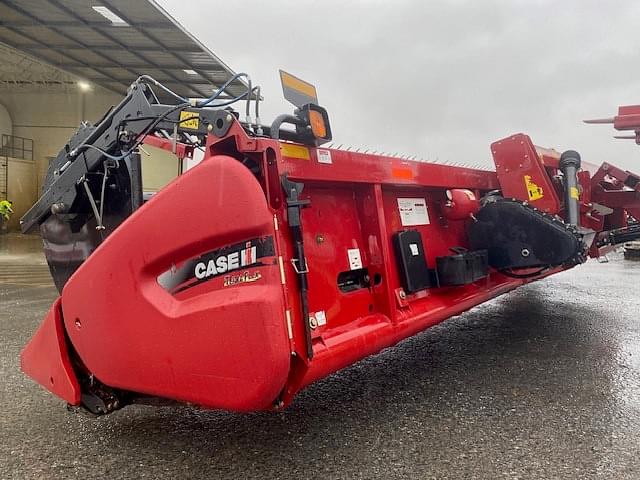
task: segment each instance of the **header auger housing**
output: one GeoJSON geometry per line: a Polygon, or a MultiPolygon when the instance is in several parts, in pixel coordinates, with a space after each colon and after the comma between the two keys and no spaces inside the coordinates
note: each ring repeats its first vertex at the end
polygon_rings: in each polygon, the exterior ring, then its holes
{"type": "MultiPolygon", "coordinates": [[[[69,404],[102,415],[133,402],[162,399],[236,411],[284,408],[304,386],[433,325],[524,284],[573,267],[640,234],[627,220],[640,214],[639,177],[606,164],[593,170],[574,152],[560,153],[535,146],[527,135],[516,134],[491,144],[496,172],[320,147],[331,138],[330,120],[307,83],[284,74],[285,94],[299,102],[297,114],[278,117],[268,128],[211,100],[162,104],[144,78],[134,84],[126,98],[95,126],[83,125],[56,158],[46,179],[43,195],[23,219],[23,230],[40,229],[52,275],[61,294],[22,355],[22,370],[69,404]],[[147,200],[143,201],[138,147],[142,142],[170,150],[180,157],[190,156],[195,148],[204,148],[204,160],[147,200]]],[[[241,100],[259,100],[251,86],[241,100]]]]}

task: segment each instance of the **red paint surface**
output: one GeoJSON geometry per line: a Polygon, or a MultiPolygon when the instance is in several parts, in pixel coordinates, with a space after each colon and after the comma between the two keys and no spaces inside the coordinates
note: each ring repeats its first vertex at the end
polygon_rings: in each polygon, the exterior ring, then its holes
{"type": "Polygon", "coordinates": [[[156,277],[175,264],[207,251],[255,237],[273,234],[273,218],[257,181],[238,161],[228,157],[212,157],[177,179],[127,219],[73,276],[63,290],[62,305],[67,332],[80,357],[97,379],[109,386],[231,410],[254,410],[268,407],[285,383],[289,368],[289,348],[284,319],[284,302],[278,266],[274,263],[259,268],[262,281],[222,288],[222,278],[210,280],[173,297],[157,283],[156,277]]]}
{"type": "Polygon", "coordinates": [[[81,390],[70,360],[61,313],[61,301],[59,297],[54,303],[40,326],[21,353],[21,369],[29,376],[48,390],[72,405],[76,405],[80,403],[81,390]]]}
{"type": "Polygon", "coordinates": [[[530,202],[535,207],[547,213],[556,214],[560,212],[560,201],[543,162],[543,156],[539,155],[530,138],[523,134],[516,134],[493,143],[491,149],[496,167],[497,174],[503,195],[508,198],[514,198],[530,202]],[[542,189],[542,196],[538,199],[531,199],[528,194],[525,176],[530,178],[530,181],[542,189]]]}

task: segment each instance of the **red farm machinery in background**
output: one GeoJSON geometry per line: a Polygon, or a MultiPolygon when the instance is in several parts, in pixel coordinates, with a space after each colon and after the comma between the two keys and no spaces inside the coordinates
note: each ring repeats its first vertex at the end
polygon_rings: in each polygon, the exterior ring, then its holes
{"type": "MultiPolygon", "coordinates": [[[[611,118],[585,120],[585,123],[592,124],[613,124],[614,128],[619,131],[630,131],[634,134],[619,135],[615,135],[614,138],[619,139],[630,139],[634,140],[636,144],[640,145],[640,105],[618,106],[618,114],[611,118]]],[[[610,190],[615,194],[615,190],[621,185],[627,187],[624,191],[633,190],[638,191],[637,182],[637,177],[629,172],[621,170],[608,164],[603,164],[601,169],[598,173],[600,177],[609,181],[609,183],[603,185],[603,189],[610,190]],[[613,188],[607,188],[611,181],[614,184],[613,188]]],[[[630,241],[624,244],[625,250],[625,258],[634,259],[640,259],[640,241],[633,241],[634,236],[630,236],[630,241]]],[[[640,212],[636,206],[628,209],[629,215],[632,216],[632,221],[637,224],[640,219],[640,212]]],[[[617,202],[624,202],[629,201],[628,198],[633,196],[626,193],[619,198],[617,202]]],[[[611,194],[607,198],[614,198],[611,194]]]]}
{"type": "Polygon", "coordinates": [[[23,231],[39,230],[51,272],[60,295],[22,354],[22,368],[28,375],[71,405],[102,415],[131,403],[175,401],[238,412],[284,408],[304,386],[442,321],[522,285],[574,267],[640,235],[633,218],[640,219],[640,177],[605,163],[597,169],[582,163],[578,153],[537,148],[526,134],[512,135],[491,144],[496,172],[430,163],[324,147],[332,138],[327,112],[318,105],[314,87],[282,71],[284,96],[297,106],[294,114],[278,116],[269,127],[258,122],[259,95],[251,87],[240,98],[221,100],[225,85],[209,99],[190,102],[145,76],[133,84],[124,100],[95,125],[83,124],[51,164],[41,198],[22,219],[23,231]],[[204,160],[148,199],[142,194],[140,144],[152,144],[188,158],[197,149],[204,150],[204,160]],[[246,120],[227,105],[236,101],[246,102],[246,120]],[[253,120],[249,113],[252,101],[257,109],[253,120]]]}

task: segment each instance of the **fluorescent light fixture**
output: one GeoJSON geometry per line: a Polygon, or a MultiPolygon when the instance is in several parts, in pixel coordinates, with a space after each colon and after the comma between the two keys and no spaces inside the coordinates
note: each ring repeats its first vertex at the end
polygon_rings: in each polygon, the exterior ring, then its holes
{"type": "Polygon", "coordinates": [[[189,75],[197,75],[197,72],[195,70],[191,69],[183,69],[183,71],[189,75]]]}
{"type": "Polygon", "coordinates": [[[77,84],[78,88],[82,91],[85,92],[90,90],[91,88],[91,84],[85,81],[78,81],[77,84]]]}
{"type": "Polygon", "coordinates": [[[127,26],[128,24],[120,17],[113,12],[107,7],[98,5],[99,6],[92,6],[92,9],[107,19],[112,22],[113,25],[118,26],[127,26]]]}

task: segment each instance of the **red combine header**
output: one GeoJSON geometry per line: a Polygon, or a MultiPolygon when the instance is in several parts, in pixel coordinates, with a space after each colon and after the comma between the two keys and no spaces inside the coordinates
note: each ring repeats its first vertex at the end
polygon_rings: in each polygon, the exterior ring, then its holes
{"type": "Polygon", "coordinates": [[[71,405],[101,415],[131,403],[175,401],[238,412],[284,408],[304,386],[455,315],[520,286],[574,267],[640,235],[640,229],[628,219],[640,217],[640,177],[607,164],[594,171],[582,167],[579,153],[538,148],[526,134],[515,134],[491,144],[496,172],[456,167],[323,147],[332,139],[328,115],[318,104],[313,86],[282,72],[285,96],[297,106],[294,114],[280,116],[268,127],[258,121],[259,93],[250,87],[243,96],[221,101],[225,85],[209,99],[194,102],[180,97],[146,76],[132,84],[127,97],[95,126],[84,124],[51,164],[42,196],[22,220],[23,231],[40,230],[53,278],[61,294],[22,354],[22,370],[71,405]],[[140,144],[152,144],[189,158],[197,147],[204,150],[204,160],[145,201],[142,190],[140,144]],[[226,106],[236,101],[246,101],[246,120],[226,106]],[[256,108],[255,120],[249,112],[252,101],[256,108]]]}

